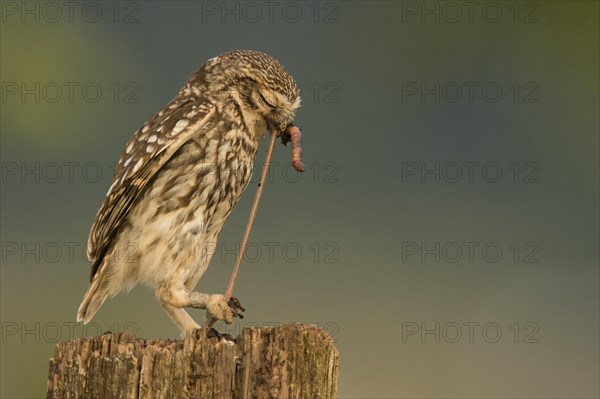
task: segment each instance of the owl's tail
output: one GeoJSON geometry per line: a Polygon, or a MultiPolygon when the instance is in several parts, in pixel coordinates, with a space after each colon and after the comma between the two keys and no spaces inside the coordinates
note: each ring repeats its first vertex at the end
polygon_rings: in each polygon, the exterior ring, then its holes
{"type": "MultiPolygon", "coordinates": [[[[101,267],[94,276],[86,293],[79,307],[77,314],[77,321],[86,324],[90,321],[110,294],[108,287],[109,285],[105,278],[105,275],[107,267],[101,267]]],[[[97,260],[97,262],[103,262],[107,260],[106,258],[97,260]]]]}

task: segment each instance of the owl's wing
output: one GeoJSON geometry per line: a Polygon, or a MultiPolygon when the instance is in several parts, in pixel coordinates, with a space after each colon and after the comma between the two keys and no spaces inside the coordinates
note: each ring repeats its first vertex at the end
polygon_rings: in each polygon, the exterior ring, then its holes
{"type": "Polygon", "coordinates": [[[182,145],[200,130],[207,128],[207,121],[215,115],[215,107],[210,103],[189,98],[178,103],[175,100],[139,129],[129,141],[116,167],[113,182],[97,214],[89,235],[87,252],[89,260],[93,262],[90,280],[94,276],[101,265],[104,256],[110,245],[113,238],[132,206],[154,176],[182,145]]]}

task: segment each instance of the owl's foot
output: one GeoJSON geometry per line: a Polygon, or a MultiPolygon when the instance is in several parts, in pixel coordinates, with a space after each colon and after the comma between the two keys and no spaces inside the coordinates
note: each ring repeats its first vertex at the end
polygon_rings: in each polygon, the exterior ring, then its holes
{"type": "Polygon", "coordinates": [[[207,338],[216,338],[219,340],[223,339],[229,341],[234,341],[236,340],[231,334],[227,333],[222,333],[218,332],[215,328],[210,328],[207,332],[207,338]]]}
{"type": "Polygon", "coordinates": [[[243,320],[244,316],[242,313],[246,310],[244,308],[236,297],[231,297],[228,302],[228,305],[232,311],[234,317],[238,317],[243,320]]]}
{"type": "Polygon", "coordinates": [[[208,325],[207,321],[211,320],[216,321],[221,320],[230,325],[235,317],[243,318],[244,308],[237,299],[233,297],[226,299],[224,295],[218,294],[208,294],[197,292],[193,292],[189,293],[184,290],[174,290],[167,286],[162,286],[157,289],[156,294],[157,298],[169,315],[177,324],[184,333],[191,332],[200,327],[187,313],[183,308],[188,307],[199,309],[206,309],[205,322],[205,326],[208,325]]]}
{"type": "Polygon", "coordinates": [[[228,324],[232,323],[234,317],[244,318],[242,312],[245,310],[242,306],[237,298],[232,297],[228,300],[221,294],[214,294],[206,297],[205,301],[206,315],[207,319],[223,320],[228,324]]]}

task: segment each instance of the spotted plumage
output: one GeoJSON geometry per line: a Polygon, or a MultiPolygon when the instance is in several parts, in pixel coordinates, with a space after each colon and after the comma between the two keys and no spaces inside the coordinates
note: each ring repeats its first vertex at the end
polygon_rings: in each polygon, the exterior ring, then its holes
{"type": "Polygon", "coordinates": [[[143,282],[155,288],[157,298],[169,315],[184,332],[200,327],[183,308],[190,307],[207,309],[207,316],[230,322],[234,314],[221,294],[209,295],[192,291],[207,267],[222,227],[249,182],[260,141],[268,130],[282,131],[291,123],[300,104],[299,89],[292,77],[277,60],[261,52],[242,50],[224,54],[209,60],[189,78],[176,97],[137,131],[128,142],[117,164],[113,181],[93,223],[88,240],[88,256],[92,263],[91,283],[78,310],[77,320],[89,322],[105,299],[143,282]]]}

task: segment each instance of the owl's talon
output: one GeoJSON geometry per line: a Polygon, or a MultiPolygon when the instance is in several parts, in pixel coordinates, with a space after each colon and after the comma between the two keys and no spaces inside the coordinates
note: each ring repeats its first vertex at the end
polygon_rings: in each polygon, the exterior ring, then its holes
{"type": "Polygon", "coordinates": [[[214,328],[211,328],[207,331],[206,336],[208,338],[215,338],[220,339],[222,335],[214,328]]]}
{"type": "Polygon", "coordinates": [[[245,308],[244,308],[236,297],[231,297],[228,301],[228,305],[231,309],[233,313],[233,317],[238,317],[241,319],[245,318],[243,317],[245,316],[241,313],[245,311],[245,308]]]}
{"type": "Polygon", "coordinates": [[[206,336],[208,338],[216,338],[220,341],[221,340],[231,341],[234,342],[237,340],[231,334],[227,333],[222,333],[218,332],[215,328],[211,328],[207,331],[206,336]]]}
{"type": "Polygon", "coordinates": [[[206,305],[207,315],[207,320],[213,319],[225,321],[228,325],[232,323],[234,317],[243,318],[242,312],[246,310],[244,308],[236,297],[232,297],[226,300],[225,296],[218,294],[209,295],[206,305]]]}

